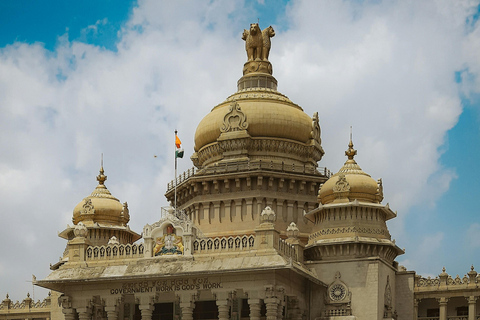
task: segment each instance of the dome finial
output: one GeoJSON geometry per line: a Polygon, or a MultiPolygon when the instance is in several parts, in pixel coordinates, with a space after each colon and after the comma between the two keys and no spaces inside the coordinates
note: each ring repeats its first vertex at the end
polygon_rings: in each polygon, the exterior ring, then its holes
{"type": "Polygon", "coordinates": [[[352,126],[350,126],[350,140],[348,146],[349,147],[346,152],[345,150],[345,155],[349,157],[348,158],[349,160],[353,160],[355,155],[357,154],[357,150],[353,149],[352,134],[352,126]]]}
{"type": "Polygon", "coordinates": [[[104,175],[103,162],[103,152],[101,155],[101,167],[99,173],[101,173],[97,176],[97,180],[99,183],[99,185],[104,185],[104,183],[107,179],[107,176],[104,175]]]}

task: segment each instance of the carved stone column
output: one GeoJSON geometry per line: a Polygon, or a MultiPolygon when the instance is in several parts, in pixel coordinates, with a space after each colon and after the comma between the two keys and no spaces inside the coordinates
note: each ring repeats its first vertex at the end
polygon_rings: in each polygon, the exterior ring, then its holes
{"type": "Polygon", "coordinates": [[[110,298],[106,299],[105,311],[107,314],[107,319],[110,320],[118,320],[119,314],[119,303],[116,301],[118,300],[113,298],[110,298]]]}
{"type": "Polygon", "coordinates": [[[474,296],[470,296],[468,299],[468,305],[469,303],[468,312],[468,320],[476,320],[476,301],[478,297],[474,296]]]}
{"type": "Polygon", "coordinates": [[[105,307],[105,310],[107,314],[107,319],[110,320],[118,320],[118,311],[116,307],[105,307]]]}
{"type": "Polygon", "coordinates": [[[190,302],[180,302],[181,314],[181,319],[184,320],[193,320],[193,318],[194,302],[192,301],[190,302]]]}
{"type": "Polygon", "coordinates": [[[227,300],[223,300],[221,301],[217,300],[216,302],[218,309],[218,314],[219,312],[218,319],[221,320],[227,320],[231,318],[229,316],[230,312],[230,305],[228,301],[227,300]]]}
{"type": "Polygon", "coordinates": [[[62,311],[64,315],[65,319],[66,320],[76,320],[76,311],[72,308],[63,308],[62,311]]]}
{"type": "Polygon", "coordinates": [[[266,320],[277,320],[279,303],[279,299],[275,297],[269,297],[271,298],[267,298],[264,300],[266,305],[266,320]]]}
{"type": "Polygon", "coordinates": [[[92,316],[92,308],[90,307],[85,307],[83,308],[77,308],[78,315],[78,319],[81,320],[91,320],[92,316]]]}
{"type": "Polygon", "coordinates": [[[183,320],[193,320],[193,313],[195,305],[195,298],[197,293],[196,292],[186,291],[187,292],[182,292],[179,296],[180,300],[181,318],[183,320]]]}
{"type": "Polygon", "coordinates": [[[261,300],[259,299],[248,299],[248,301],[250,312],[250,320],[260,320],[261,314],[261,300]]]}
{"type": "Polygon", "coordinates": [[[218,310],[219,315],[218,316],[219,320],[229,320],[230,318],[230,313],[232,297],[235,293],[231,291],[213,291],[214,294],[216,298],[216,303],[218,310]]]}
{"type": "Polygon", "coordinates": [[[444,297],[442,297],[437,299],[439,303],[439,320],[447,320],[447,303],[449,299],[444,297]]]}
{"type": "Polygon", "coordinates": [[[151,304],[140,304],[139,307],[141,314],[141,319],[144,320],[152,320],[152,316],[154,308],[155,307],[151,304]]]}

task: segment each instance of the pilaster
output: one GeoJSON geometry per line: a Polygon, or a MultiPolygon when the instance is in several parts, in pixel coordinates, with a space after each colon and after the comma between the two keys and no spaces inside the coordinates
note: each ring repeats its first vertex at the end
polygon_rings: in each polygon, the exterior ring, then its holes
{"type": "Polygon", "coordinates": [[[468,320],[476,320],[476,300],[479,298],[476,296],[471,296],[467,298],[468,302],[468,320]]]}

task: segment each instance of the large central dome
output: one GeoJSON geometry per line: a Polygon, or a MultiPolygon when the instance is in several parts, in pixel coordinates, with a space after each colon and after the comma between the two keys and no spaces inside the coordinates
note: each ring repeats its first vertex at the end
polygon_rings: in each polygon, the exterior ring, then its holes
{"type": "Polygon", "coordinates": [[[322,157],[324,153],[321,145],[319,119],[316,113],[310,118],[301,107],[294,103],[286,96],[277,91],[277,81],[272,75],[272,67],[268,59],[270,37],[275,35],[273,28],[269,27],[262,31],[264,47],[259,54],[252,48],[252,31],[255,27],[259,30],[258,24],[252,24],[250,31],[244,30],[243,38],[246,42],[246,48],[248,60],[244,65],[243,75],[238,82],[237,92],[228,97],[225,101],[216,106],[202,120],[198,126],[195,135],[195,152],[191,158],[198,169],[227,162],[246,160],[251,161],[267,161],[271,163],[307,167],[317,167],[317,163],[322,157]],[[268,39],[267,48],[264,46],[268,39]]]}

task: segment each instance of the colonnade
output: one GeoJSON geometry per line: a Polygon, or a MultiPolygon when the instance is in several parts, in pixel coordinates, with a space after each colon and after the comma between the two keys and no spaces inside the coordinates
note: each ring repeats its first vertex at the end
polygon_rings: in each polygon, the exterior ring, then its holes
{"type": "MultiPolygon", "coordinates": [[[[447,320],[451,317],[457,315],[448,315],[448,303],[451,297],[438,297],[434,299],[438,302],[439,311],[439,315],[438,320],[447,320]]],[[[477,303],[478,296],[464,296],[468,303],[468,320],[477,320],[477,303]]],[[[421,320],[425,317],[419,317],[419,305],[422,299],[414,299],[414,320],[421,320]]],[[[427,318],[430,319],[432,318],[427,318]]]]}
{"type": "MultiPolygon", "coordinates": [[[[277,320],[284,319],[301,320],[304,311],[299,307],[299,303],[291,303],[287,312],[284,312],[284,308],[289,299],[284,293],[284,289],[271,286],[264,291],[244,291],[243,297],[247,299],[249,310],[249,319],[254,320],[260,320],[262,316],[266,316],[266,320],[277,320]],[[266,313],[262,314],[262,308],[263,304],[265,305],[266,313]]],[[[102,305],[95,304],[93,300],[72,298],[68,296],[62,296],[60,300],[65,320],[119,320],[121,311],[125,302],[123,297],[118,297],[114,298],[110,297],[97,299],[102,305]],[[104,315],[99,318],[98,313],[104,315]]],[[[176,301],[169,301],[175,303],[179,307],[180,311],[178,315],[181,320],[194,320],[195,303],[199,296],[199,291],[181,291],[174,295],[176,301]]],[[[231,290],[212,290],[212,295],[214,298],[218,313],[218,320],[229,320],[233,318],[232,312],[232,304],[236,298],[236,292],[231,290]]],[[[158,297],[153,293],[146,294],[141,292],[140,294],[134,294],[134,300],[140,311],[141,320],[152,320],[152,316],[154,312],[158,297]]],[[[297,298],[291,297],[292,301],[298,302],[297,298]]]]}

